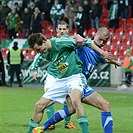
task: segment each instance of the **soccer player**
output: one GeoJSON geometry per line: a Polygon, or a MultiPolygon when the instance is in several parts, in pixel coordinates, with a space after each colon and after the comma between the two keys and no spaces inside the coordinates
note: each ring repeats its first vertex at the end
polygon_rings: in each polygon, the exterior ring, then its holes
{"type": "MultiPolygon", "coordinates": [[[[57,37],[50,39],[46,39],[44,35],[40,33],[35,33],[31,35],[30,35],[28,39],[28,43],[30,47],[31,48],[36,51],[42,54],[46,59],[50,61],[50,64],[48,68],[48,75],[47,77],[48,81],[52,84],[47,84],[49,89],[48,90],[40,99],[36,104],[34,110],[31,121],[30,122],[28,130],[28,133],[30,133],[34,127],[37,127],[39,122],[41,121],[43,114],[45,108],[51,105],[55,102],[65,103],[64,102],[68,94],[71,97],[72,103],[77,115],[78,121],[80,125],[82,133],[88,133],[88,119],[85,114],[85,111],[82,104],[81,105],[81,100],[83,89],[86,85],[86,80],[83,74],[82,75],[83,68],[82,64],[75,52],[76,47],[81,47],[85,45],[90,46],[96,49],[99,53],[105,57],[109,58],[113,55],[100,49],[90,40],[85,39],[78,35],[74,37],[76,38],[74,39],[70,37],[70,36],[66,34],[62,36],[57,37]]],[[[66,23],[62,24],[64,25],[57,25],[62,29],[66,28],[66,23]]],[[[41,132],[45,129],[42,127],[39,132],[41,132]]]]}
{"type": "MultiPolygon", "coordinates": [[[[98,94],[95,90],[91,88],[87,85],[85,89],[84,90],[84,95],[82,98],[82,102],[93,106],[101,110],[102,125],[104,130],[104,133],[112,133],[112,127],[113,123],[112,116],[110,110],[110,104],[106,100],[102,98],[102,96],[98,94]]],[[[84,65],[84,70],[83,72],[87,79],[88,79],[91,74],[96,66],[97,66],[99,62],[106,63],[110,63],[114,64],[118,66],[121,66],[121,62],[113,60],[114,59],[109,60],[105,60],[101,57],[99,53],[92,49],[85,46],[84,47],[77,49],[77,53],[84,65]]],[[[93,41],[100,47],[103,47],[106,43],[108,39],[110,36],[109,30],[107,28],[103,27],[97,31],[97,32],[93,41]]],[[[50,124],[54,124],[61,120],[66,116],[74,113],[74,112],[73,108],[70,112],[65,110],[68,110],[65,108],[55,113],[55,114],[53,117],[43,124],[44,128],[44,130],[46,130],[50,124]],[[71,112],[72,110],[73,110],[73,112],[71,112]]],[[[34,130],[39,130],[39,128],[35,128],[34,130]]]]}

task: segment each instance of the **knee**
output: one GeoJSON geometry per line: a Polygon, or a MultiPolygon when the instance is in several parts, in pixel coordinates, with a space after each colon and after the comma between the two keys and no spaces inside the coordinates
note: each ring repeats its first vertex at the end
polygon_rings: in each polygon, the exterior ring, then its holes
{"type": "Polygon", "coordinates": [[[45,108],[44,105],[40,104],[42,103],[38,101],[37,103],[36,101],[35,107],[35,111],[38,112],[42,112],[44,109],[45,108]]]}
{"type": "Polygon", "coordinates": [[[69,112],[70,114],[74,114],[76,112],[74,108],[75,107],[70,106],[72,107],[69,107],[69,112]]]}
{"type": "Polygon", "coordinates": [[[102,106],[102,110],[105,112],[110,112],[110,103],[107,101],[105,101],[102,106]]]}
{"type": "Polygon", "coordinates": [[[76,98],[75,97],[72,101],[72,103],[74,107],[75,108],[79,107],[81,103],[81,100],[80,100],[76,98]]]}

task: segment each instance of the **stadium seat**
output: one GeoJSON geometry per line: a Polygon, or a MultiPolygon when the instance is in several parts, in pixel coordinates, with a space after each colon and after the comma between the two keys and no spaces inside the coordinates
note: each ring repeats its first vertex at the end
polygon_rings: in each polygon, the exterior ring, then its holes
{"type": "Polygon", "coordinates": [[[28,55],[27,54],[27,52],[28,50],[24,48],[21,50],[24,56],[28,55]]]}
{"type": "Polygon", "coordinates": [[[53,30],[49,28],[50,29],[45,30],[44,35],[45,33],[46,38],[48,38],[48,39],[52,37],[53,30]]]}
{"type": "Polygon", "coordinates": [[[128,48],[129,48],[131,44],[129,36],[124,35],[123,39],[122,40],[122,44],[120,45],[125,46],[128,48]]]}
{"type": "Polygon", "coordinates": [[[69,31],[69,35],[72,36],[76,34],[77,34],[77,30],[75,29],[71,29],[73,30],[69,31]]]}
{"type": "Polygon", "coordinates": [[[114,36],[111,43],[111,46],[117,46],[118,50],[119,49],[120,43],[121,41],[119,36],[114,36]]]}
{"type": "Polygon", "coordinates": [[[97,31],[93,28],[92,28],[88,30],[87,37],[92,38],[93,38],[96,32],[97,31]]]}
{"type": "Polygon", "coordinates": [[[31,49],[29,49],[27,53],[27,55],[31,55],[32,57],[36,57],[34,56],[38,53],[37,52],[31,49]]]}
{"type": "Polygon", "coordinates": [[[100,22],[100,27],[107,27],[108,21],[108,19],[102,19],[100,22]]]}
{"type": "Polygon", "coordinates": [[[114,28],[110,28],[108,29],[110,32],[110,36],[111,42],[114,35],[114,28]]]}
{"type": "Polygon", "coordinates": [[[133,41],[133,29],[130,27],[126,27],[124,35],[128,36],[131,42],[133,41]]]}
{"type": "Polygon", "coordinates": [[[127,21],[126,26],[131,26],[133,29],[133,18],[129,18],[127,21]]]}
{"type": "Polygon", "coordinates": [[[108,15],[109,11],[105,9],[103,12],[102,19],[107,19],[108,17],[108,15]]]}
{"type": "Polygon", "coordinates": [[[123,30],[125,30],[126,26],[126,19],[122,18],[119,20],[119,26],[122,27],[123,30]]]}
{"type": "Polygon", "coordinates": [[[25,59],[28,60],[32,60],[33,58],[33,56],[29,54],[27,55],[26,55],[25,59]]]}
{"type": "Polygon", "coordinates": [[[44,20],[42,24],[42,30],[45,30],[46,29],[48,25],[48,21],[44,20]]]}
{"type": "Polygon", "coordinates": [[[9,50],[8,48],[4,48],[6,49],[2,49],[2,56],[5,61],[7,59],[7,55],[9,50]]]}
{"type": "Polygon", "coordinates": [[[119,57],[118,55],[118,60],[123,61],[124,59],[124,55],[120,55],[119,57]]]}
{"type": "Polygon", "coordinates": [[[109,51],[108,45],[106,45],[103,47],[104,51],[109,51]]]}
{"type": "Polygon", "coordinates": [[[57,31],[55,29],[52,34],[53,37],[57,36],[57,31]]]}
{"type": "Polygon", "coordinates": [[[123,35],[123,30],[120,26],[120,28],[117,28],[115,31],[115,35],[119,35],[121,39],[123,35]]]}
{"type": "Polygon", "coordinates": [[[126,45],[122,45],[124,46],[121,46],[119,52],[119,56],[120,56],[123,55],[121,56],[125,55],[125,51],[127,50],[127,46],[126,45]]]}

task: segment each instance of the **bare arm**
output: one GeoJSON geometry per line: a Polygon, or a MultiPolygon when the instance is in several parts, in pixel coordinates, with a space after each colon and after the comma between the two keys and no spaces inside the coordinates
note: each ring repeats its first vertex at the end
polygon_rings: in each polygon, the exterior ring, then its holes
{"type": "Polygon", "coordinates": [[[112,59],[106,59],[107,63],[111,64],[115,64],[113,65],[120,67],[118,66],[122,66],[123,62],[112,59]]]}
{"type": "MultiPolygon", "coordinates": [[[[104,51],[101,49],[96,45],[95,44],[93,41],[90,46],[91,48],[95,50],[99,53],[101,54],[99,55],[102,55],[104,59],[112,59],[113,57],[112,53],[110,52],[104,51]]],[[[75,39],[77,43],[77,47],[83,47],[84,45],[84,43],[85,39],[81,36],[78,34],[76,36],[75,34],[75,39]]],[[[88,46],[89,48],[89,45],[88,46]]]]}

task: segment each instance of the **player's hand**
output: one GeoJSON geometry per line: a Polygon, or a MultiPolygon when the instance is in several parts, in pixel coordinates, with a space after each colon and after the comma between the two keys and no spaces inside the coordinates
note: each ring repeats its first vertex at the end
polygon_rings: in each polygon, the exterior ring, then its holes
{"type": "Polygon", "coordinates": [[[113,59],[113,56],[111,52],[103,51],[102,55],[104,59],[113,59]]]}
{"type": "Polygon", "coordinates": [[[37,80],[38,73],[36,72],[32,72],[32,78],[35,80],[37,80]]]}
{"type": "Polygon", "coordinates": [[[116,68],[123,65],[123,62],[119,61],[117,61],[115,65],[115,69],[116,68]]]}

